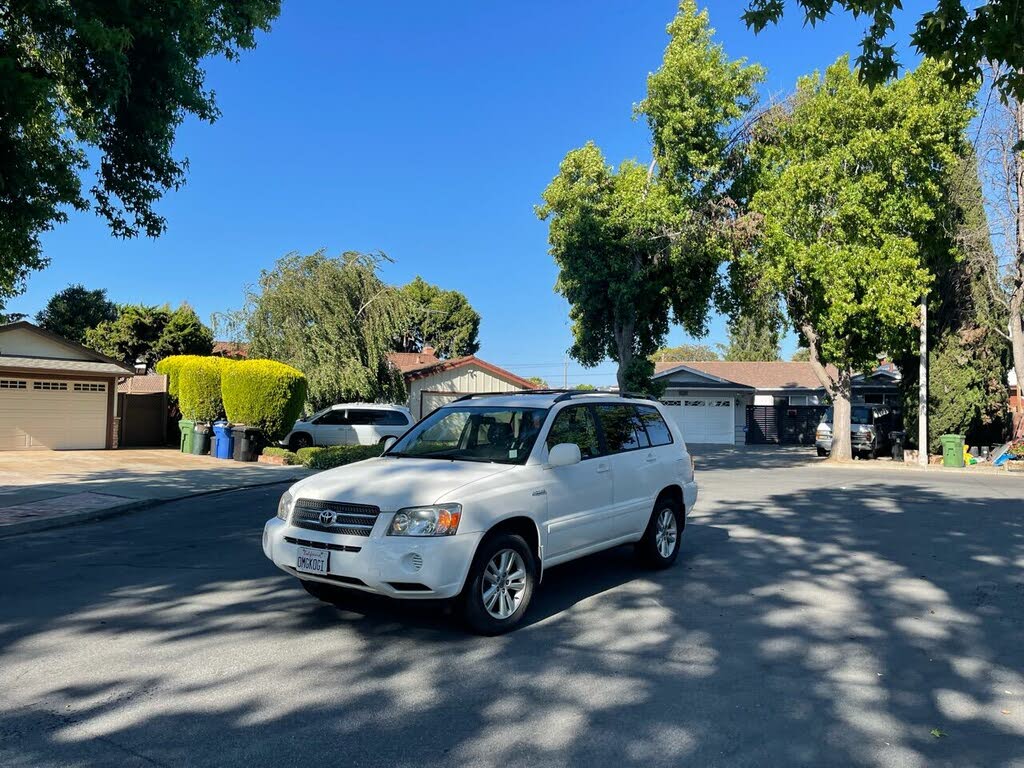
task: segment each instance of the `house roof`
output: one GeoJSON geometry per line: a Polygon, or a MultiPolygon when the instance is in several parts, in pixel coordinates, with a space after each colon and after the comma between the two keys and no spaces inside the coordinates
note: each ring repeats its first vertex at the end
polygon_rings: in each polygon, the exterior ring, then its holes
{"type": "Polygon", "coordinates": [[[233,358],[244,358],[248,357],[250,344],[243,342],[239,342],[219,340],[215,340],[210,355],[233,358]]]}
{"type": "Polygon", "coordinates": [[[23,330],[39,336],[62,347],[84,359],[77,359],[57,357],[38,357],[7,355],[3,354],[3,344],[0,342],[0,367],[39,370],[61,371],[71,373],[101,373],[109,375],[134,376],[134,371],[116,360],[35,325],[27,321],[19,321],[0,326],[0,335],[17,330],[23,330]]]}
{"type": "Polygon", "coordinates": [[[476,366],[498,377],[511,382],[524,389],[537,389],[538,385],[511,372],[498,366],[491,364],[473,355],[447,360],[439,360],[431,364],[420,364],[403,372],[407,381],[419,379],[445,371],[468,366],[476,366]]]}
{"type": "MultiPolygon", "coordinates": [[[[810,362],[777,361],[765,362],[699,361],[681,362],[655,362],[655,378],[667,377],[678,372],[691,371],[711,378],[717,383],[731,383],[756,389],[772,390],[777,389],[821,389],[822,385],[815,374],[810,362]]],[[[891,363],[879,367],[875,373],[894,379],[899,379],[899,371],[891,363]]],[[[836,373],[834,367],[828,366],[830,374],[836,373]]]]}
{"type": "Polygon", "coordinates": [[[399,371],[405,374],[421,369],[433,367],[442,361],[432,353],[420,352],[393,352],[388,355],[389,360],[399,371]]]}

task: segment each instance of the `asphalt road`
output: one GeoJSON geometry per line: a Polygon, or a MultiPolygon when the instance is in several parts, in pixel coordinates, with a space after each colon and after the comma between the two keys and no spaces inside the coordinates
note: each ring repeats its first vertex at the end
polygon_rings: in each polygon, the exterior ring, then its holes
{"type": "Polygon", "coordinates": [[[683,555],[674,570],[653,574],[637,569],[627,549],[616,550],[550,571],[535,599],[526,628],[494,640],[467,636],[434,609],[363,598],[344,611],[318,603],[262,557],[259,534],[282,488],[264,488],[169,505],[132,516],[0,540],[0,766],[502,766],[927,766],[1024,767],[1024,479],[832,468],[770,451],[708,455],[699,463],[704,498],[685,530],[683,555]]]}

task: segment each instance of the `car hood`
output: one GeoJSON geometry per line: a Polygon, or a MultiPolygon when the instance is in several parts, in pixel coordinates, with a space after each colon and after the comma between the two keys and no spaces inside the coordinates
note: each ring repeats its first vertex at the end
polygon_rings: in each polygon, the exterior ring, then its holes
{"type": "Polygon", "coordinates": [[[300,481],[292,487],[292,493],[297,498],[328,500],[377,506],[383,511],[394,511],[403,507],[433,504],[437,499],[462,487],[510,470],[511,465],[432,459],[380,457],[321,472],[300,481]]]}

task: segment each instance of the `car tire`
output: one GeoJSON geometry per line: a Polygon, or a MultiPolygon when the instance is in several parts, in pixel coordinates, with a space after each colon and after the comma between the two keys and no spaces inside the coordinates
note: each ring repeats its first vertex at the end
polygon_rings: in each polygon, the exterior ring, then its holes
{"type": "Polygon", "coordinates": [[[656,503],[643,537],[637,545],[637,553],[647,566],[654,569],[664,569],[673,565],[678,556],[685,522],[681,505],[671,498],[661,497],[656,503]]]}
{"type": "Polygon", "coordinates": [[[310,595],[321,601],[332,605],[336,605],[343,600],[346,591],[342,588],[320,582],[303,579],[299,579],[302,586],[310,595]]]}
{"type": "Polygon", "coordinates": [[[820,447],[817,447],[817,456],[820,457],[824,457],[828,456],[828,452],[824,449],[820,447]]]}
{"type": "Polygon", "coordinates": [[[485,537],[478,548],[467,577],[467,581],[461,596],[463,618],[474,633],[489,636],[503,634],[516,628],[521,622],[528,608],[536,583],[536,560],[530,547],[521,536],[505,533],[485,537]]]}
{"type": "Polygon", "coordinates": [[[313,447],[313,441],[310,435],[304,433],[300,433],[292,437],[289,443],[289,449],[294,452],[295,452],[303,448],[313,447]]]}

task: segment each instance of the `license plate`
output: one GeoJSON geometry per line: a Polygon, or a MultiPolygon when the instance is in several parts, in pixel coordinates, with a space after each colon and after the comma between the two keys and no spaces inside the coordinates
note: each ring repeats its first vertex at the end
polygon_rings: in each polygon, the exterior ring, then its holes
{"type": "Polygon", "coordinates": [[[296,570],[303,573],[307,573],[319,575],[327,575],[329,572],[329,562],[330,550],[304,547],[299,547],[297,558],[296,570]]]}

